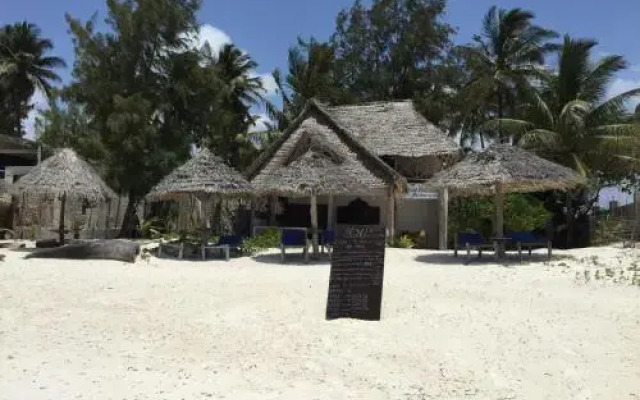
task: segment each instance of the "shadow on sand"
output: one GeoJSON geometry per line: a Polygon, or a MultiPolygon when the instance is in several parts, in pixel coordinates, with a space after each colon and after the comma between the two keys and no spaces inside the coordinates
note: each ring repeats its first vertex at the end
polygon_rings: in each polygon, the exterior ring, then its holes
{"type": "Polygon", "coordinates": [[[280,253],[274,253],[260,254],[253,257],[254,260],[259,263],[270,264],[276,264],[284,266],[297,266],[301,267],[324,266],[329,266],[331,261],[329,253],[321,254],[315,260],[311,255],[308,263],[306,263],[303,254],[299,252],[286,253],[284,263],[282,260],[280,253]]]}
{"type": "Polygon", "coordinates": [[[517,253],[508,252],[505,258],[499,259],[491,252],[483,253],[482,257],[478,257],[477,252],[471,253],[471,257],[467,257],[466,252],[462,253],[458,253],[458,257],[454,257],[452,250],[448,252],[435,252],[418,256],[414,259],[418,262],[429,264],[454,265],[463,265],[467,266],[480,265],[498,265],[504,267],[515,267],[523,265],[539,264],[543,264],[549,261],[546,253],[533,253],[529,256],[527,252],[523,254],[521,263],[517,253]]]}

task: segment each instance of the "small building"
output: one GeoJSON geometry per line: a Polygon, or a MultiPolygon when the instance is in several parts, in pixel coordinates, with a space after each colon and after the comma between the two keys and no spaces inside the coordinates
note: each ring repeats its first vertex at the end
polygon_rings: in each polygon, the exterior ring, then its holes
{"type": "MultiPolygon", "coordinates": [[[[29,172],[34,166],[38,164],[41,156],[40,150],[35,142],[21,138],[4,134],[0,134],[0,179],[4,185],[3,187],[7,188],[20,177],[29,172]]],[[[14,215],[11,194],[3,193],[0,196],[0,228],[9,229],[13,229],[14,215]]]]}
{"type": "Polygon", "coordinates": [[[310,201],[317,201],[318,229],[329,228],[339,224],[362,224],[387,226],[388,236],[425,231],[428,247],[438,248],[438,193],[419,189],[421,184],[448,165],[455,163],[462,156],[459,146],[443,132],[417,112],[412,101],[380,102],[348,106],[328,107],[311,100],[301,114],[271,147],[264,152],[248,171],[249,179],[260,192],[279,197],[282,211],[275,222],[280,226],[310,227],[310,201]]]}

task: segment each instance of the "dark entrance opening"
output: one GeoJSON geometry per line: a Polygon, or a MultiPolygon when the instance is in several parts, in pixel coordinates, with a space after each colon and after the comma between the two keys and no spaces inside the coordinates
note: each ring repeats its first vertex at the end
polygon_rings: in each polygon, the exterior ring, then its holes
{"type": "Polygon", "coordinates": [[[380,221],[380,208],[369,206],[368,203],[359,198],[357,198],[348,204],[347,206],[337,207],[337,223],[341,225],[379,225],[380,221]]]}
{"type": "MultiPolygon", "coordinates": [[[[279,225],[283,227],[304,227],[311,228],[310,205],[308,204],[288,203],[284,205],[284,212],[278,219],[279,225]]],[[[318,229],[325,229],[326,225],[328,210],[327,205],[317,205],[318,217],[318,229]]]]}

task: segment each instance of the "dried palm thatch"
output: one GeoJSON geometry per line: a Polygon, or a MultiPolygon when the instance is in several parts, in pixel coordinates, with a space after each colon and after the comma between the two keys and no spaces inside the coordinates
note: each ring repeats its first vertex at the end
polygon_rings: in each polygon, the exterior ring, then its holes
{"type": "Polygon", "coordinates": [[[348,195],[369,194],[378,190],[382,192],[391,187],[398,190],[404,190],[407,181],[363,145],[341,126],[314,101],[310,101],[302,113],[272,147],[263,153],[249,170],[248,175],[257,191],[264,194],[291,196],[307,196],[327,194],[338,195],[348,195]]]}
{"type": "Polygon", "coordinates": [[[450,168],[437,174],[424,185],[429,188],[448,188],[453,195],[494,195],[496,184],[501,184],[504,192],[531,192],[551,190],[564,190],[586,184],[585,178],[570,169],[539,157],[531,153],[514,146],[501,144],[492,146],[484,151],[470,154],[462,161],[450,168]]]}
{"type": "Polygon", "coordinates": [[[35,167],[11,186],[11,193],[18,194],[56,196],[61,198],[59,222],[59,243],[63,244],[65,240],[65,208],[67,199],[85,199],[91,202],[98,202],[117,197],[116,195],[100,177],[93,167],[83,160],[72,149],[61,149],[54,155],[35,167]]]}
{"type": "Polygon", "coordinates": [[[205,148],[186,163],[176,169],[155,186],[147,196],[147,199],[154,201],[169,200],[175,200],[192,196],[199,198],[206,198],[214,196],[235,196],[251,194],[254,190],[250,183],[238,172],[224,163],[225,162],[205,148]]]}
{"type": "Polygon", "coordinates": [[[0,179],[0,194],[10,193],[10,186],[4,179],[0,179]]]}
{"type": "Polygon", "coordinates": [[[86,199],[91,202],[99,202],[109,198],[117,197],[113,190],[109,188],[92,166],[82,159],[72,149],[61,149],[54,155],[35,167],[11,186],[11,192],[15,194],[26,193],[30,195],[64,196],[68,198],[86,199]]]}
{"type": "Polygon", "coordinates": [[[392,156],[413,157],[457,155],[460,151],[459,146],[440,129],[428,121],[416,110],[412,101],[379,102],[326,108],[327,113],[333,117],[340,125],[347,129],[366,147],[379,156],[392,156]]]}

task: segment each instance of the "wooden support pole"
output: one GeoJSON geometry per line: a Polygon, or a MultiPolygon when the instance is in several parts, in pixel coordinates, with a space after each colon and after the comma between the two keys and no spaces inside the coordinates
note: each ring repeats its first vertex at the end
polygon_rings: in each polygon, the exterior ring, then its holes
{"type": "Polygon", "coordinates": [[[446,250],[448,247],[448,205],[449,201],[448,190],[449,189],[445,188],[440,191],[439,196],[439,208],[438,215],[439,221],[438,225],[439,247],[440,250],[446,250]]]}
{"type": "Polygon", "coordinates": [[[66,193],[62,195],[61,200],[60,206],[59,223],[59,244],[64,246],[65,242],[65,217],[66,197],[66,193]]]}
{"type": "MultiPolygon", "coordinates": [[[[494,231],[496,238],[502,238],[504,235],[504,192],[502,184],[503,183],[497,182],[495,186],[495,206],[496,210],[495,227],[494,231]]],[[[498,245],[498,252],[500,257],[504,256],[504,242],[499,240],[498,245]]]]}
{"type": "Polygon", "coordinates": [[[389,191],[387,206],[387,229],[389,238],[394,238],[395,236],[395,196],[393,186],[389,191]]]}
{"type": "Polygon", "coordinates": [[[109,224],[111,208],[111,198],[108,198],[106,202],[106,214],[104,222],[104,239],[110,239],[109,224]]]}
{"type": "Polygon", "coordinates": [[[312,242],[313,254],[315,258],[318,254],[319,248],[318,227],[317,208],[317,196],[311,196],[310,209],[311,222],[312,236],[312,242]]]}
{"type": "Polygon", "coordinates": [[[329,230],[333,230],[334,218],[334,197],[333,195],[329,195],[328,199],[327,214],[327,221],[326,228],[329,230]]]}

